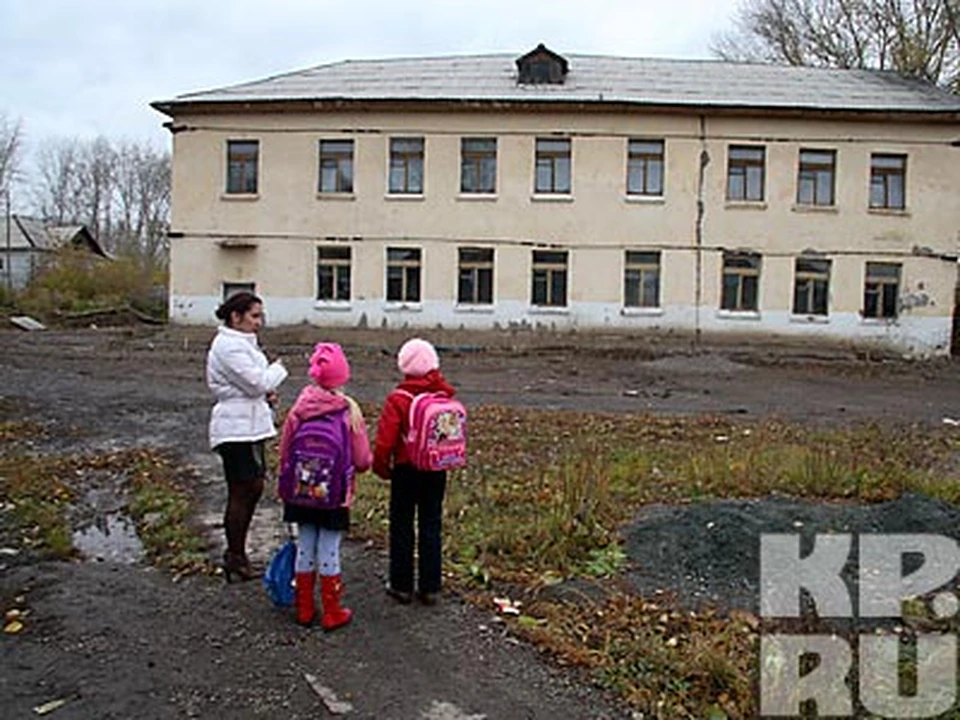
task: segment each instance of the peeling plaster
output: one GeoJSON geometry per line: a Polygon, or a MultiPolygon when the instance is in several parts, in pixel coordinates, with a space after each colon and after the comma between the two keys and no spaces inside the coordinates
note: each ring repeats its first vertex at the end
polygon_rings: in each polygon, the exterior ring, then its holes
{"type": "MultiPolygon", "coordinates": [[[[935,305],[932,296],[923,290],[902,295],[899,302],[904,311],[898,318],[886,320],[866,319],[857,312],[836,312],[816,321],[781,310],[765,310],[742,317],[725,314],[712,307],[696,308],[690,305],[663,306],[657,314],[625,315],[618,304],[574,302],[562,311],[546,313],[521,301],[502,301],[485,313],[464,312],[449,301],[425,301],[415,308],[386,309],[380,300],[357,300],[335,311],[317,308],[311,299],[265,297],[272,325],[290,325],[304,323],[332,327],[353,327],[366,323],[368,327],[395,328],[428,328],[501,329],[515,331],[565,332],[580,330],[606,329],[638,333],[700,330],[713,333],[749,333],[874,344],[911,356],[922,357],[949,354],[952,329],[952,317],[908,312],[914,309],[935,305]]],[[[221,301],[219,296],[174,296],[170,302],[172,324],[213,325],[215,309],[221,301]]]]}
{"type": "Polygon", "coordinates": [[[922,290],[924,284],[920,283],[918,291],[902,295],[899,299],[899,310],[902,312],[908,312],[918,308],[935,306],[935,301],[930,295],[922,290]]]}

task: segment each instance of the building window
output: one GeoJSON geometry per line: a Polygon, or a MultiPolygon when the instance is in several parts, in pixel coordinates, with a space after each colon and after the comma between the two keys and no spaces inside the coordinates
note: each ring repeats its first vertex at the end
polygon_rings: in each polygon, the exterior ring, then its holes
{"type": "Polygon", "coordinates": [[[492,194],[496,192],[497,143],[496,138],[462,138],[461,143],[461,193],[492,194]]]}
{"type": "Polygon", "coordinates": [[[824,259],[798,258],[795,263],[795,284],[793,308],[793,313],[799,315],[817,315],[826,316],[828,312],[828,299],[831,261],[824,259]]]}
{"type": "Polygon", "coordinates": [[[351,249],[347,247],[319,247],[317,258],[317,299],[321,301],[349,301],[351,296],[351,249]]]}
{"type": "Polygon", "coordinates": [[[391,302],[420,302],[421,268],[421,250],[417,248],[387,248],[387,300],[391,302]]]}
{"type": "Polygon", "coordinates": [[[836,151],[800,150],[797,203],[803,205],[826,206],[834,206],[834,189],[836,158],[836,151]]]}
{"type": "Polygon", "coordinates": [[[639,307],[654,308],[659,307],[660,273],[660,252],[626,251],[625,258],[624,289],[624,306],[629,307],[639,307]]]}
{"type": "Polygon", "coordinates": [[[251,282],[228,282],[226,281],[222,283],[222,298],[225,301],[234,295],[241,292],[248,292],[252,294],[256,294],[255,283],[251,282]]]}
{"type": "Polygon", "coordinates": [[[494,250],[487,248],[459,248],[458,304],[488,305],[493,303],[494,250]]]}
{"type": "Polygon", "coordinates": [[[390,142],[390,157],[389,192],[401,194],[423,194],[424,149],[424,138],[393,138],[390,142]]]}
{"type": "Polygon", "coordinates": [[[516,62],[518,69],[518,84],[562,84],[568,71],[568,63],[566,59],[540,44],[537,48],[521,57],[516,62]]]}
{"type": "Polygon", "coordinates": [[[227,141],[227,183],[226,192],[232,194],[256,194],[258,190],[258,165],[259,141],[227,141]]]}
{"type": "Polygon", "coordinates": [[[734,201],[749,201],[758,202],[764,200],[765,168],[765,148],[753,146],[730,146],[728,152],[727,200],[734,201]]]}
{"type": "Polygon", "coordinates": [[[663,196],[664,155],[664,141],[634,140],[628,140],[627,189],[628,195],[663,196]]]}
{"type": "Polygon", "coordinates": [[[532,284],[532,304],[536,306],[549,307],[565,307],[567,303],[567,275],[568,253],[564,251],[535,251],[533,253],[532,284]]]}
{"type": "Polygon", "coordinates": [[[901,210],[905,208],[906,155],[897,155],[872,154],[871,162],[870,208],[894,209],[901,210]]]}
{"type": "Polygon", "coordinates": [[[553,193],[562,194],[569,194],[571,190],[571,139],[536,139],[536,169],[535,192],[547,194],[553,193]]]}
{"type": "Polygon", "coordinates": [[[353,162],[354,144],[353,140],[319,140],[319,193],[353,193],[353,162]]]}
{"type": "Polygon", "coordinates": [[[867,262],[866,267],[866,273],[864,289],[864,306],[863,315],[867,318],[897,318],[897,312],[901,267],[900,263],[875,263],[867,262]]]}
{"type": "Polygon", "coordinates": [[[760,269],[760,255],[752,253],[743,253],[725,252],[723,259],[723,271],[721,305],[721,310],[754,312],[758,310],[758,296],[760,269]]]}

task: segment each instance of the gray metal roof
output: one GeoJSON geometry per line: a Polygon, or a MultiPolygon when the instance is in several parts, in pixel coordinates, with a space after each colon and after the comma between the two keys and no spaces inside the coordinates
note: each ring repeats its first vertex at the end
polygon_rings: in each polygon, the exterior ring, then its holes
{"type": "Polygon", "coordinates": [[[57,239],[49,233],[46,225],[42,220],[22,215],[12,214],[11,219],[11,225],[12,243],[21,246],[29,246],[38,250],[53,250],[57,245],[57,239]]]}
{"type": "Polygon", "coordinates": [[[83,245],[96,254],[105,257],[109,257],[96,240],[85,225],[56,226],[47,224],[39,219],[14,213],[11,217],[11,245],[22,248],[31,248],[42,251],[52,251],[69,244],[76,246],[83,245]]]}
{"type": "Polygon", "coordinates": [[[960,97],[920,81],[906,79],[888,71],[827,69],[716,61],[631,58],[573,54],[566,55],[570,71],[563,85],[517,85],[516,55],[490,54],[469,56],[340,61],[228,87],[182,95],[153,105],[166,112],[183,103],[283,101],[287,100],[436,101],[618,102],[643,105],[737,108],[803,109],[837,111],[960,113],[960,97]]]}

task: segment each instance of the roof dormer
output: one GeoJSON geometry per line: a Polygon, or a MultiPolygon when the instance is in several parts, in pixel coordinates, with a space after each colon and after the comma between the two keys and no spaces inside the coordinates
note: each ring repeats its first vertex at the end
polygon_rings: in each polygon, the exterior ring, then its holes
{"type": "Polygon", "coordinates": [[[568,63],[565,58],[547,48],[544,44],[540,43],[535,49],[517,59],[516,63],[518,68],[518,84],[563,84],[568,71],[568,63]]]}

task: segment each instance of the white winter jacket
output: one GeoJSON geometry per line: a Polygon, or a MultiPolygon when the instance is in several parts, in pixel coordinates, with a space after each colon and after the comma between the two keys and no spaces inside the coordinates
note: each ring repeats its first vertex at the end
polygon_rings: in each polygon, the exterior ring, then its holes
{"type": "Polygon", "coordinates": [[[276,388],[287,376],[287,371],[279,360],[270,364],[258,345],[256,335],[221,326],[208,351],[206,372],[208,385],[216,400],[209,423],[209,440],[211,449],[224,442],[257,441],[277,435],[271,409],[266,400],[266,393],[276,388]]]}

